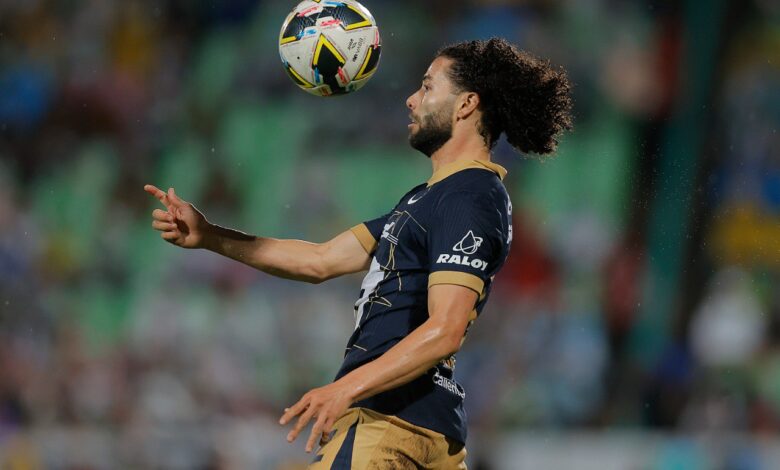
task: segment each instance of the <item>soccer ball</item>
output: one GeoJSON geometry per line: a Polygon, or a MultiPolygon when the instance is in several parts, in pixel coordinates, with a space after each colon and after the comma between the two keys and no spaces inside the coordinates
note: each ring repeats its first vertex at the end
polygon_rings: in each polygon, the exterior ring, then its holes
{"type": "Polygon", "coordinates": [[[279,38],[279,51],[285,71],[301,89],[318,96],[328,96],[350,93],[362,87],[377,70],[381,48],[379,32],[374,19],[370,12],[355,0],[304,0],[296,6],[283,23],[279,38]]]}

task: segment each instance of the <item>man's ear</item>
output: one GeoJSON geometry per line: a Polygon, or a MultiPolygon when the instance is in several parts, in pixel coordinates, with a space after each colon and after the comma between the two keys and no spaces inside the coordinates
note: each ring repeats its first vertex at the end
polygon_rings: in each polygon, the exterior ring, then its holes
{"type": "Polygon", "coordinates": [[[466,119],[474,112],[478,109],[480,101],[478,93],[472,92],[462,92],[458,99],[456,118],[459,120],[466,119]]]}

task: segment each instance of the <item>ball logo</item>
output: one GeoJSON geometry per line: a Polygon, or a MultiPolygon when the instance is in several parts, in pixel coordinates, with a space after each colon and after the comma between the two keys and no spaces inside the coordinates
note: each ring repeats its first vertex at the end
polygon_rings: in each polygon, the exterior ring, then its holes
{"type": "Polygon", "coordinates": [[[465,236],[457,243],[453,246],[453,250],[462,252],[469,255],[474,254],[478,249],[483,241],[483,237],[476,237],[470,229],[465,236]]]}

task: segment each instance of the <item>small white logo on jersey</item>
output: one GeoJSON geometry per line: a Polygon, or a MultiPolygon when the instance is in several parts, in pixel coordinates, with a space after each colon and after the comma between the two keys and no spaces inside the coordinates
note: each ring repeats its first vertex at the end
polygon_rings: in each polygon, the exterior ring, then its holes
{"type": "Polygon", "coordinates": [[[508,228],[507,245],[510,245],[512,241],[513,237],[512,216],[512,205],[510,200],[508,200],[507,203],[507,211],[508,219],[509,223],[508,228]]]}
{"type": "Polygon", "coordinates": [[[388,240],[395,245],[399,244],[398,243],[398,238],[391,233],[396,225],[395,221],[384,225],[383,231],[380,238],[384,238],[388,240]]]}
{"type": "Polygon", "coordinates": [[[465,392],[455,381],[442,376],[441,376],[437,370],[432,378],[433,383],[443,388],[449,392],[460,397],[461,399],[465,399],[465,392]]]}
{"type": "Polygon", "coordinates": [[[409,198],[408,203],[410,205],[415,203],[420,200],[424,193],[423,193],[418,196],[420,197],[416,197],[416,195],[409,198]]]}
{"type": "Polygon", "coordinates": [[[453,250],[462,252],[466,254],[474,254],[478,249],[483,241],[483,238],[474,236],[473,231],[469,230],[467,234],[457,243],[453,246],[453,250]]]}

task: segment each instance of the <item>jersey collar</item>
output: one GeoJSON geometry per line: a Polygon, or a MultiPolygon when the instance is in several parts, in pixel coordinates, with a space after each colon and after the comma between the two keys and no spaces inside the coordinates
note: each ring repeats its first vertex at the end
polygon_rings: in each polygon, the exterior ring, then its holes
{"type": "Polygon", "coordinates": [[[438,182],[439,182],[457,172],[462,170],[475,168],[489,170],[495,173],[503,180],[507,173],[507,170],[500,165],[486,160],[459,160],[446,164],[436,170],[427,182],[429,187],[438,182]]]}

